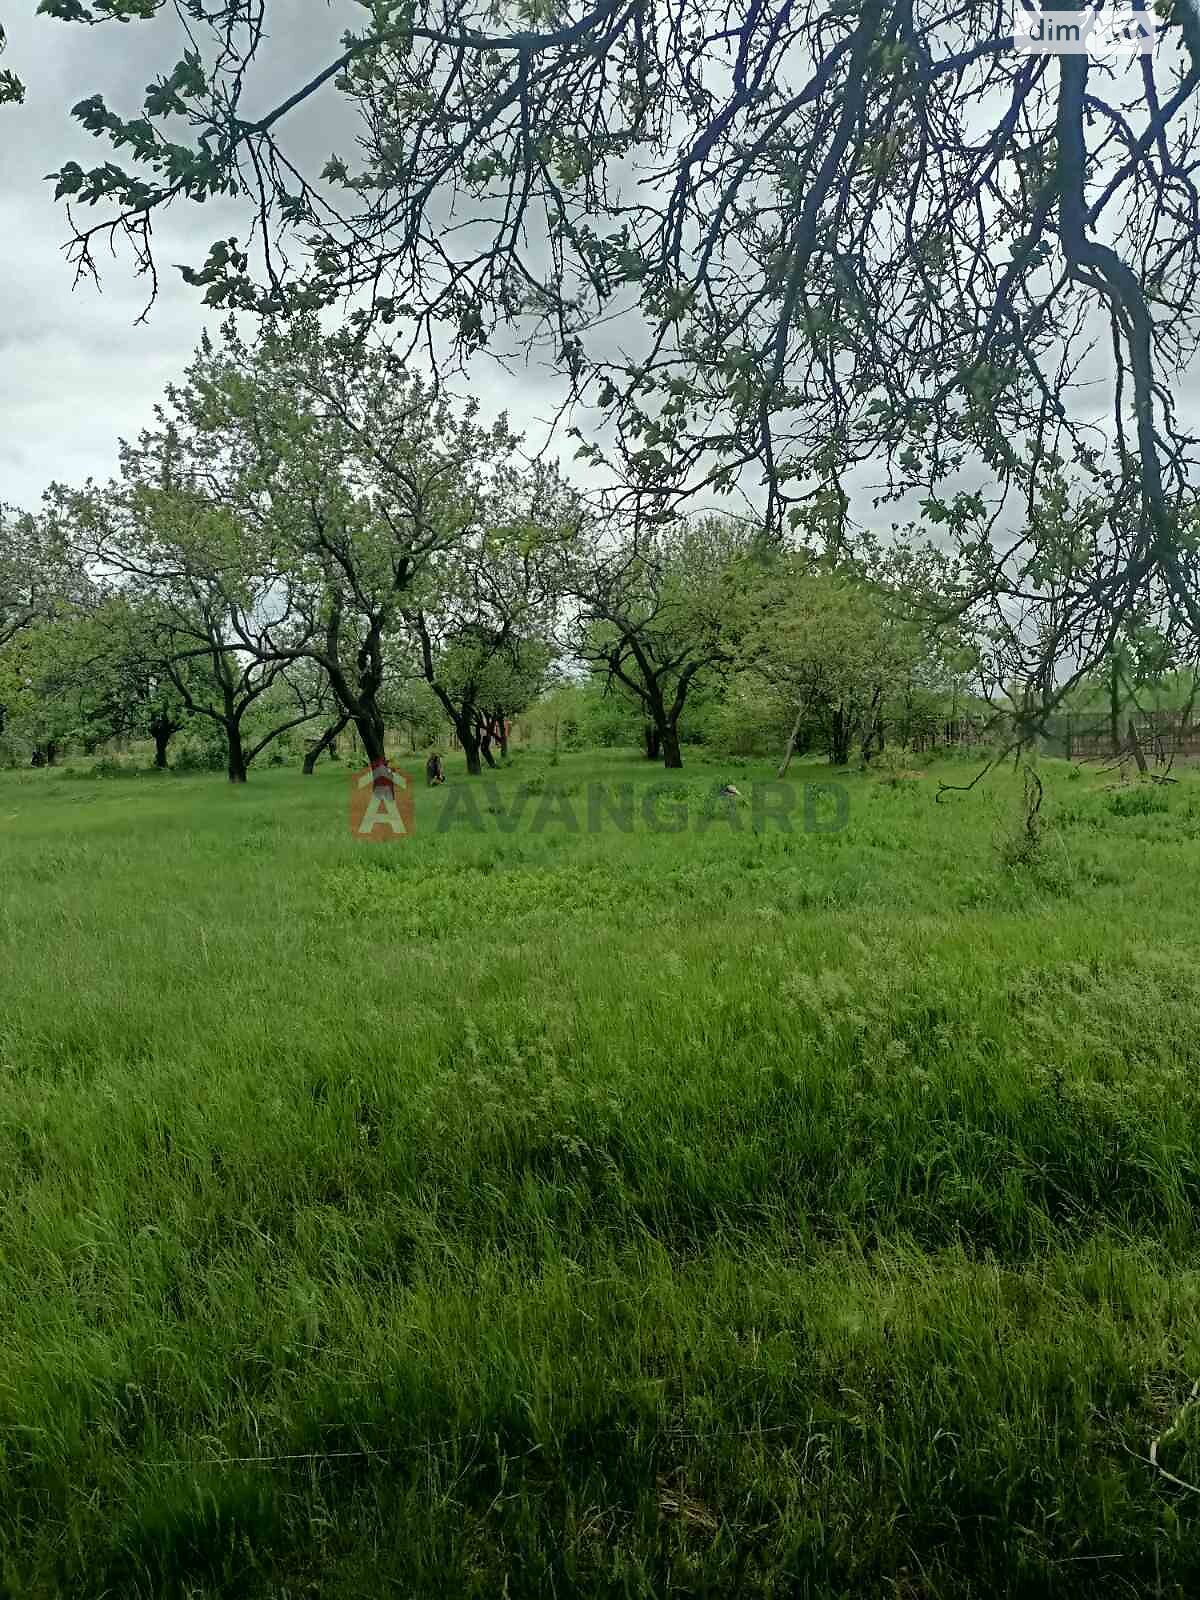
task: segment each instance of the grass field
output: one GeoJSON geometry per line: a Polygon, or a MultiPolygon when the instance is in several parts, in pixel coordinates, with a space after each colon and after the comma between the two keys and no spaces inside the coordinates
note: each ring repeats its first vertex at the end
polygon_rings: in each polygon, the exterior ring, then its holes
{"type": "MultiPolygon", "coordinates": [[[[753,829],[750,809],[680,833],[513,828],[480,797],[483,831],[436,826],[447,793],[419,791],[417,835],[389,846],[356,843],[347,831],[345,769],[256,771],[243,791],[207,775],[94,779],[51,772],[0,774],[0,1589],[9,1596],[486,1597],[1193,1595],[1200,1591],[1200,1495],[1158,1473],[1200,1484],[1200,1413],[1185,1406],[1200,1369],[1200,915],[1200,780],[1120,795],[1045,763],[1047,838],[1032,865],[1005,866],[1020,786],[1009,771],[935,806],[936,773],[892,784],[852,775],[843,830],[753,829]]],[[[582,818],[589,779],[650,781],[632,756],[522,757],[498,781],[505,802],[522,781],[567,787],[582,818]]],[[[697,800],[728,776],[744,789],[766,770],[695,765],[680,777],[697,800]]]]}

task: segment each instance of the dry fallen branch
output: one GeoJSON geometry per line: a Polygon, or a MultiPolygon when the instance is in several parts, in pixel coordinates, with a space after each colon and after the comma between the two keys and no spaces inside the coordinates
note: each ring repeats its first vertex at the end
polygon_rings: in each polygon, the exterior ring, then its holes
{"type": "Polygon", "coordinates": [[[1151,1440],[1148,1457],[1149,1463],[1162,1478],[1178,1487],[1200,1495],[1200,1487],[1184,1480],[1173,1474],[1163,1467],[1158,1458],[1158,1453],[1161,1446],[1171,1439],[1179,1432],[1188,1413],[1200,1400],[1200,1378],[1193,1384],[1188,1397],[1179,1410],[1168,1428],[1151,1440]]]}
{"type": "Polygon", "coordinates": [[[660,1478],[658,1486],[658,1501],[660,1513],[665,1517],[678,1519],[685,1524],[713,1534],[719,1530],[719,1519],[715,1513],[693,1497],[689,1496],[682,1487],[673,1485],[666,1478],[660,1478]]]}

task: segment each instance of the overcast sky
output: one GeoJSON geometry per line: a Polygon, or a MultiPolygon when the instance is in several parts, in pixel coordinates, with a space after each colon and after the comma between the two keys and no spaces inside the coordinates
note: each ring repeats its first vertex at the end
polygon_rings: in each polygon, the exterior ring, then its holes
{"type": "MultiPolygon", "coordinates": [[[[9,44],[4,63],[26,82],[26,104],[0,108],[0,300],[5,310],[0,322],[0,501],[33,507],[48,483],[106,476],[116,468],[116,441],[146,425],[166,383],[179,376],[208,319],[199,292],[183,284],[174,263],[199,264],[213,238],[240,232],[246,220],[245,206],[217,203],[169,209],[156,223],[156,255],[161,271],[160,295],[145,322],[138,323],[148,292],[126,256],[106,265],[100,290],[88,282],[73,288],[73,274],[62,248],[69,225],[44,176],[70,158],[88,166],[111,157],[110,146],[84,135],[69,115],[72,104],[98,91],[123,115],[139,111],[146,84],[172,66],[181,51],[170,21],[86,28],[36,16],[37,0],[4,0],[9,44]]],[[[274,31],[245,92],[243,114],[260,116],[337,55],[342,31],[362,25],[362,9],[351,0],[271,0],[274,31]]],[[[473,366],[470,385],[488,415],[504,409],[533,445],[541,444],[561,386],[544,363],[513,378],[485,359],[473,366]]],[[[346,103],[331,84],[288,119],[288,146],[310,170],[335,149],[352,156],[353,126],[346,103]]],[[[1094,383],[1095,416],[1104,418],[1111,403],[1112,351],[1102,336],[1086,374],[1094,383]]],[[[1193,369],[1176,393],[1186,421],[1196,416],[1200,373],[1193,369]]],[[[571,457],[571,441],[562,440],[562,455],[571,457]]]]}
{"type": "MultiPolygon", "coordinates": [[[[121,114],[139,111],[144,87],[178,59],[168,30],[160,25],[106,25],[90,29],[35,16],[37,0],[18,0],[20,9],[4,4],[8,46],[3,63],[26,83],[26,104],[0,108],[0,477],[0,501],[32,508],[49,482],[108,476],[116,467],[116,442],[146,424],[164,385],[180,375],[206,323],[220,320],[202,307],[200,292],[183,283],[173,263],[199,264],[213,239],[245,224],[245,209],[214,204],[172,208],[156,225],[161,292],[145,323],[137,323],[148,296],[126,257],[108,264],[99,292],[91,283],[72,288],[73,273],[62,249],[68,230],[65,213],[44,176],[72,158],[88,167],[110,158],[110,147],[83,134],[69,116],[72,105],[98,91],[121,114]]],[[[362,22],[362,9],[348,0],[274,0],[276,30],[246,97],[245,115],[264,112],[337,54],[341,32],[362,22]]],[[[535,370],[515,381],[487,361],[472,372],[472,388],[489,414],[507,408],[514,423],[540,444],[558,387],[548,371],[535,370]]],[[[289,142],[303,141],[319,159],[350,143],[340,97],[331,85],[320,93],[305,118],[289,120],[289,142]]]]}

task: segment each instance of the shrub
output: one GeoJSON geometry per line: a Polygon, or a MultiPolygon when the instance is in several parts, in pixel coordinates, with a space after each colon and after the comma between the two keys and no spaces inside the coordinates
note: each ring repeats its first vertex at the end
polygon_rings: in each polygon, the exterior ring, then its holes
{"type": "Polygon", "coordinates": [[[1040,812],[1044,795],[1042,782],[1033,768],[1026,766],[1019,816],[1008,834],[998,841],[997,847],[1004,865],[1010,868],[1031,868],[1038,862],[1044,841],[1047,825],[1040,812]]]}
{"type": "Polygon", "coordinates": [[[90,768],[69,774],[73,776],[88,779],[135,778],[154,773],[160,770],[153,767],[144,767],[133,762],[126,762],[115,756],[105,756],[96,761],[90,768]]]}
{"type": "Polygon", "coordinates": [[[1108,799],[1108,809],[1111,814],[1120,817],[1134,817],[1168,812],[1169,806],[1166,796],[1158,786],[1140,785],[1134,789],[1115,792],[1108,799]]]}
{"type": "Polygon", "coordinates": [[[224,769],[226,759],[224,750],[216,743],[183,747],[173,759],[173,769],[178,773],[220,771],[224,769]]]}
{"type": "Polygon", "coordinates": [[[875,781],[893,788],[912,788],[921,780],[923,774],[907,764],[906,758],[907,752],[892,747],[883,751],[871,765],[875,781]]]}

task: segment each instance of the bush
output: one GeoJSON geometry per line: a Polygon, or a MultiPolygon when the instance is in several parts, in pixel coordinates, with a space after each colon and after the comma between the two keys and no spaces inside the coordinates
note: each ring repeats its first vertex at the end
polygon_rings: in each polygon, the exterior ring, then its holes
{"type": "Polygon", "coordinates": [[[220,745],[212,744],[186,746],[175,755],[172,768],[178,773],[222,771],[226,764],[226,753],[220,745]]]}
{"type": "Polygon", "coordinates": [[[1168,812],[1169,806],[1166,796],[1158,786],[1140,785],[1133,789],[1116,792],[1109,797],[1108,808],[1111,814],[1120,817],[1134,817],[1168,812]]]}
{"type": "Polygon", "coordinates": [[[909,788],[915,786],[922,778],[922,773],[907,764],[905,751],[889,746],[871,762],[869,770],[873,772],[876,781],[894,788],[909,788]]]}
{"type": "Polygon", "coordinates": [[[1047,824],[1041,814],[1043,786],[1036,772],[1030,767],[1026,767],[1019,816],[1008,834],[998,841],[997,847],[1004,865],[1009,868],[1033,868],[1040,860],[1047,824]]]}
{"type": "Polygon", "coordinates": [[[148,767],[113,756],[105,756],[94,762],[90,768],[79,771],[69,772],[69,776],[89,779],[132,778],[155,774],[161,770],[152,766],[148,767]]]}
{"type": "Polygon", "coordinates": [[[21,768],[29,766],[32,748],[28,741],[10,734],[0,735],[0,768],[21,768]]]}

